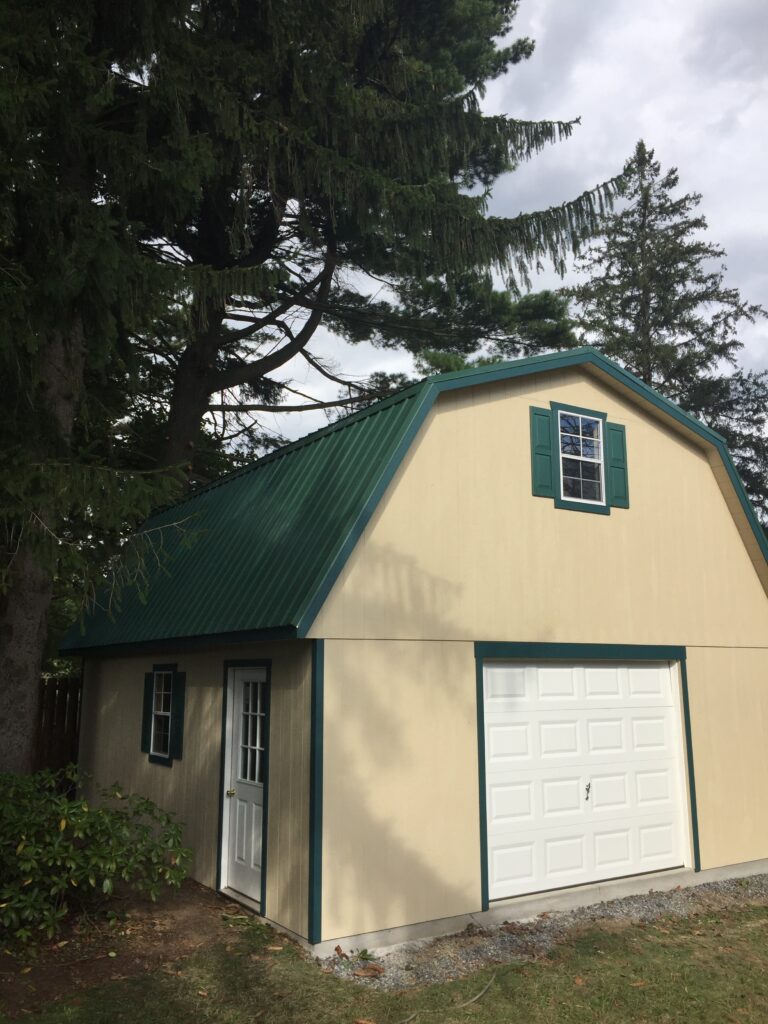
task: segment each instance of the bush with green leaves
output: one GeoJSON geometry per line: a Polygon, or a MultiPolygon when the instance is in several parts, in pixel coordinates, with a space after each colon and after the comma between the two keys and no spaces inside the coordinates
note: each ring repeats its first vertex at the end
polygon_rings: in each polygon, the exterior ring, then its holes
{"type": "Polygon", "coordinates": [[[69,912],[98,908],[122,885],[154,900],[164,886],[179,887],[187,872],[192,853],[182,845],[182,825],[150,800],[135,794],[126,795],[118,784],[99,793],[98,804],[92,806],[82,795],[82,778],[74,767],[60,772],[43,771],[32,775],[0,774],[0,941],[13,944],[56,935],[69,912]]]}

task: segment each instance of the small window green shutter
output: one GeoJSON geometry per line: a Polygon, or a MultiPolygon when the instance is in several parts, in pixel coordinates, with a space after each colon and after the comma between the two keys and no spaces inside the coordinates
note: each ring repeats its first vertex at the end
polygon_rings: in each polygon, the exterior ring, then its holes
{"type": "Polygon", "coordinates": [[[530,414],[532,482],[532,495],[554,498],[555,494],[554,484],[555,470],[553,462],[553,454],[551,412],[545,409],[530,408],[530,414]]]}
{"type": "Polygon", "coordinates": [[[177,760],[182,759],[184,720],[186,672],[175,672],[173,677],[171,707],[171,723],[169,757],[177,760]]]}
{"type": "Polygon", "coordinates": [[[151,745],[151,739],[152,717],[154,690],[154,672],[147,672],[144,677],[144,690],[142,720],[141,745],[142,752],[149,753],[151,745]]]}
{"type": "Polygon", "coordinates": [[[614,507],[629,508],[629,500],[626,440],[625,429],[622,425],[606,423],[606,444],[607,488],[608,504],[614,507]]]}

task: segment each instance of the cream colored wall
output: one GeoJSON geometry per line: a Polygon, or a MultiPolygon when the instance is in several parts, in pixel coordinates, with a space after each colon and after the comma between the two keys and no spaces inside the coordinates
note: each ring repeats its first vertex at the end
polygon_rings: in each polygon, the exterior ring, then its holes
{"type": "Polygon", "coordinates": [[[339,937],[478,910],[481,902],[479,868],[479,814],[474,652],[472,644],[357,641],[326,641],[325,650],[322,938],[339,937]]]}
{"type": "Polygon", "coordinates": [[[442,395],[357,545],[310,632],[326,639],[323,936],[329,938],[480,909],[480,890],[474,640],[684,645],[689,649],[689,680],[702,864],[706,867],[768,857],[768,600],[704,450],[598,380],[577,370],[442,395]],[[553,502],[530,494],[529,406],[547,407],[551,400],[604,411],[611,421],[626,424],[631,508],[603,516],[555,509],[553,502]]]}
{"type": "Polygon", "coordinates": [[[465,639],[765,646],[768,642],[768,601],[705,453],[616,392],[577,370],[572,370],[443,394],[367,527],[310,631],[311,636],[330,638],[465,639]],[[599,410],[627,428],[630,509],[613,509],[609,516],[557,510],[552,500],[531,496],[529,406],[547,407],[551,400],[599,410]]]}
{"type": "Polygon", "coordinates": [[[740,863],[768,857],[768,650],[707,647],[688,647],[687,667],[702,868],[740,863]]]}
{"type": "Polygon", "coordinates": [[[92,775],[97,786],[119,781],[126,789],[146,795],[185,822],[184,842],[194,850],[192,876],[212,888],[216,885],[220,795],[220,767],[224,660],[272,658],[272,674],[266,904],[267,916],[300,934],[306,934],[308,862],[310,643],[286,642],[274,644],[87,660],[81,731],[80,763],[92,775]],[[150,763],[140,748],[144,674],[155,663],[175,663],[186,675],[183,757],[170,768],[150,763]]]}

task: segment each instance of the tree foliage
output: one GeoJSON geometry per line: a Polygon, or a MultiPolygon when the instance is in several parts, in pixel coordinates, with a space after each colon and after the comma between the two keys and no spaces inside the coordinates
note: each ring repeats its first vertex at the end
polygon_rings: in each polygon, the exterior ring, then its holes
{"type": "Polygon", "coordinates": [[[525,281],[529,266],[546,257],[562,266],[579,233],[594,227],[614,188],[612,181],[554,208],[509,219],[487,216],[493,181],[575,129],[572,121],[529,122],[481,113],[483,86],[532,54],[531,40],[510,38],[517,0],[337,0],[272,4],[210,0],[113,3],[101,0],[7,0],[0,12],[0,396],[4,410],[0,433],[4,486],[0,521],[0,725],[24,722],[4,751],[6,767],[29,766],[36,686],[54,589],[69,595],[108,570],[127,531],[180,487],[180,472],[190,479],[215,475],[238,446],[240,458],[271,442],[253,415],[282,403],[291,386],[274,375],[294,357],[329,375],[308,346],[321,324],[352,337],[366,332],[386,343],[463,352],[478,325],[501,345],[513,314],[507,297],[495,294],[491,280],[525,281]],[[371,300],[373,281],[384,282],[386,299],[371,300]]]}
{"type": "Polygon", "coordinates": [[[642,140],[624,169],[620,207],[603,218],[599,232],[577,260],[577,266],[588,278],[567,293],[577,302],[574,318],[585,339],[627,367],[644,381],[725,436],[754,505],[768,522],[768,373],[738,369],[738,357],[744,345],[738,335],[739,326],[767,315],[763,308],[744,300],[725,280],[724,249],[706,239],[707,221],[698,210],[702,197],[697,193],[677,194],[679,175],[675,167],[665,172],[642,140]]]}

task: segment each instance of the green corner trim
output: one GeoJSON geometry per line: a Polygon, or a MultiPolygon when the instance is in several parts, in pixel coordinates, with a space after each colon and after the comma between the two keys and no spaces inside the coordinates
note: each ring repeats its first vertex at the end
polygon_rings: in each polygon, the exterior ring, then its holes
{"type": "Polygon", "coordinates": [[[485,747],[483,670],[484,661],[499,659],[565,660],[677,661],[680,665],[682,701],[689,789],[693,859],[695,872],[701,871],[699,832],[691,723],[686,661],[686,647],[677,645],[596,644],[573,643],[482,641],[474,644],[476,664],[476,703],[478,746],[478,770],[479,790],[481,907],[484,911],[489,906],[485,747]]]}
{"type": "Polygon", "coordinates": [[[322,862],[323,844],[322,840],[323,820],[323,725],[324,703],[324,640],[313,640],[311,658],[311,711],[310,740],[309,876],[308,883],[308,939],[310,943],[319,943],[322,938],[322,862]]]}
{"type": "Polygon", "coordinates": [[[683,711],[690,801],[692,838],[694,865],[694,871],[699,872],[701,868],[699,830],[696,794],[692,734],[686,662],[684,658],[680,661],[681,669],[681,679],[683,711]]]}
{"type": "Polygon", "coordinates": [[[487,824],[485,728],[484,709],[483,660],[476,654],[476,707],[478,764],[479,801],[480,872],[481,894],[481,909],[485,912],[489,907],[488,833],[487,824]]]}

